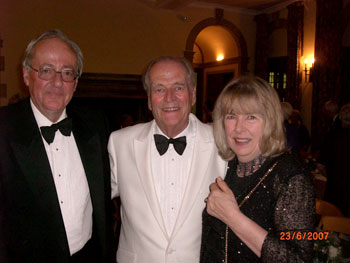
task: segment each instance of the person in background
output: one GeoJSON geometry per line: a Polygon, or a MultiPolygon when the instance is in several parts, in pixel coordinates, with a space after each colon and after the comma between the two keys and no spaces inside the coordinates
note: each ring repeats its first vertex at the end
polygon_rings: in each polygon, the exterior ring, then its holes
{"type": "Polygon", "coordinates": [[[44,33],[30,42],[27,47],[23,64],[23,76],[25,85],[29,88],[30,98],[0,109],[0,208],[0,238],[1,262],[8,263],[87,263],[110,262],[113,247],[112,242],[111,214],[109,212],[110,202],[110,169],[107,149],[108,131],[106,124],[99,114],[68,105],[76,89],[83,66],[83,56],[80,47],[59,30],[53,30],[44,33]]]}
{"type": "Polygon", "coordinates": [[[121,117],[121,123],[120,128],[123,128],[134,125],[134,119],[132,115],[130,114],[123,114],[121,117]]]}
{"type": "Polygon", "coordinates": [[[243,76],[228,83],[218,98],[213,112],[214,128],[214,137],[221,156],[228,161],[228,170],[224,181],[219,173],[216,182],[211,185],[206,208],[203,213],[203,223],[201,253],[201,262],[313,262],[313,241],[302,238],[291,238],[295,234],[300,237],[314,230],[315,216],[315,202],[312,178],[308,170],[298,156],[287,151],[281,106],[277,92],[265,81],[256,77],[243,76]]]}
{"type": "Polygon", "coordinates": [[[299,110],[293,109],[289,119],[290,124],[294,125],[297,129],[298,138],[300,150],[299,152],[301,151],[306,152],[308,151],[311,143],[311,139],[308,131],[306,127],[303,123],[301,115],[299,110]]]}
{"type": "Polygon", "coordinates": [[[147,123],[139,124],[116,131],[111,134],[108,146],[111,164],[112,182],[112,198],[120,195],[121,203],[121,231],[116,259],[120,263],[163,263],[167,262],[178,263],[190,263],[199,262],[199,256],[201,236],[201,215],[205,206],[204,199],[209,194],[209,186],[217,174],[224,175],[226,165],[217,153],[211,126],[201,123],[190,111],[196,100],[196,88],[193,69],[189,63],[184,58],[168,57],[161,57],[151,61],[143,78],[143,84],[148,96],[148,107],[152,112],[155,119],[147,123]]]}
{"type": "Polygon", "coordinates": [[[341,107],[339,114],[339,118],[341,123],[341,127],[337,129],[333,129],[327,136],[319,153],[318,162],[322,165],[320,171],[325,165],[327,180],[324,199],[332,203],[342,210],[343,215],[349,217],[350,215],[349,195],[350,177],[350,173],[348,167],[350,152],[350,102],[341,107]]]}
{"type": "Polygon", "coordinates": [[[331,99],[325,102],[322,109],[325,122],[325,132],[326,134],[330,133],[332,129],[336,129],[341,127],[341,125],[338,113],[339,113],[339,107],[336,101],[331,99]]]}
{"type": "Polygon", "coordinates": [[[286,136],[287,144],[292,152],[299,154],[300,150],[300,145],[299,134],[297,126],[292,123],[291,123],[290,119],[292,115],[293,111],[293,109],[292,105],[288,102],[281,102],[281,106],[283,114],[284,122],[283,120],[286,136]]]}

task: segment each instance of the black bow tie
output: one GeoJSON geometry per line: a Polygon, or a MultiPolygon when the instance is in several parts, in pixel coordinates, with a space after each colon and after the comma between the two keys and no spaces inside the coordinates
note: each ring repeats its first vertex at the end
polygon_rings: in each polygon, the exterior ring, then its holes
{"type": "Polygon", "coordinates": [[[170,143],[172,143],[176,151],[179,155],[182,155],[186,147],[186,136],[178,137],[180,138],[172,139],[173,138],[168,139],[164,136],[163,135],[155,134],[154,136],[156,147],[160,155],[163,155],[168,149],[170,143]]]}
{"type": "Polygon", "coordinates": [[[59,130],[65,136],[70,136],[70,134],[72,130],[72,120],[69,118],[65,118],[65,119],[55,124],[53,124],[50,126],[44,126],[40,127],[40,128],[42,135],[47,142],[49,144],[53,142],[55,135],[56,131],[59,130]]]}

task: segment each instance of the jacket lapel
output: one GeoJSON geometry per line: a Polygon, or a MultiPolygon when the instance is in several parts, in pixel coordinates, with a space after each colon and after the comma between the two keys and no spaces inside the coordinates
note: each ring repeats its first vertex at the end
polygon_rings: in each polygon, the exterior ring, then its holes
{"type": "Polygon", "coordinates": [[[168,236],[163,219],[158,199],[157,197],[152,174],[151,163],[150,154],[151,156],[151,138],[153,134],[152,132],[156,121],[152,121],[143,131],[138,138],[134,139],[134,148],[136,163],[138,171],[138,174],[142,183],[146,196],[152,210],[152,212],[156,220],[163,232],[168,239],[168,236]]]}
{"type": "Polygon", "coordinates": [[[101,216],[105,214],[100,211],[105,211],[105,201],[104,203],[105,194],[104,177],[102,176],[104,173],[103,161],[102,158],[103,154],[101,151],[102,148],[99,136],[98,134],[90,129],[79,116],[79,115],[71,111],[67,111],[68,116],[72,118],[72,122],[73,126],[72,130],[78,149],[82,162],[88,183],[91,198],[93,207],[94,215],[98,212],[101,216]]]}
{"type": "Polygon", "coordinates": [[[21,118],[15,121],[16,128],[15,126],[13,137],[11,144],[15,157],[28,184],[31,190],[37,197],[38,203],[42,206],[45,213],[53,225],[55,225],[59,236],[57,239],[63,241],[57,246],[61,246],[62,250],[69,252],[66,235],[60,209],[55,186],[49,162],[39,129],[36,122],[30,106],[29,99],[21,104],[22,112],[21,118]]]}
{"type": "Polygon", "coordinates": [[[32,192],[38,196],[38,200],[49,210],[54,210],[60,215],[60,211],[55,186],[46,152],[40,137],[35,138],[27,145],[19,143],[13,143],[12,146],[14,153],[30,187],[32,192]]]}
{"type": "Polygon", "coordinates": [[[195,142],[194,149],[189,176],[182,202],[182,203],[171,237],[173,238],[179,230],[188,216],[200,193],[203,188],[202,186],[206,178],[208,166],[212,157],[212,152],[210,152],[212,148],[213,139],[206,134],[202,132],[198,119],[195,119],[196,127],[197,132],[195,142]]]}

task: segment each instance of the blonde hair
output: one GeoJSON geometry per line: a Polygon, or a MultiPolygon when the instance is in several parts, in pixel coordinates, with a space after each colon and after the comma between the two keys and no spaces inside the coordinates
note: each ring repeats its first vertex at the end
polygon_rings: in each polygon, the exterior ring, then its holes
{"type": "Polygon", "coordinates": [[[279,98],[277,93],[274,88],[270,86],[267,82],[260,78],[251,76],[243,76],[229,82],[219,96],[216,103],[213,113],[214,137],[219,153],[224,160],[230,160],[234,158],[235,154],[227,143],[225,134],[224,119],[225,115],[232,112],[247,113],[258,113],[263,116],[264,124],[264,128],[263,135],[260,142],[260,148],[262,155],[266,157],[280,154],[286,150],[286,141],[283,123],[283,115],[279,98]]]}

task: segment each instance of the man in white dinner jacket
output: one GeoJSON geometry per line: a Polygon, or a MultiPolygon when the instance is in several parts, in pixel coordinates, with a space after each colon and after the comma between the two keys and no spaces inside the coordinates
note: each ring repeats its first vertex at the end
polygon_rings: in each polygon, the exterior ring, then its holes
{"type": "Polygon", "coordinates": [[[144,87],[148,95],[148,106],[154,117],[154,121],[129,127],[113,132],[110,138],[108,148],[110,154],[112,182],[112,197],[121,196],[121,217],[122,223],[117,258],[118,263],[161,263],[165,262],[178,263],[190,263],[199,262],[202,222],[202,212],[205,207],[204,200],[209,192],[209,186],[217,176],[224,176],[226,167],[225,163],[218,155],[210,126],[202,123],[190,112],[196,100],[196,89],[193,70],[191,66],[184,58],[161,57],[151,61],[143,78],[144,87]]]}

